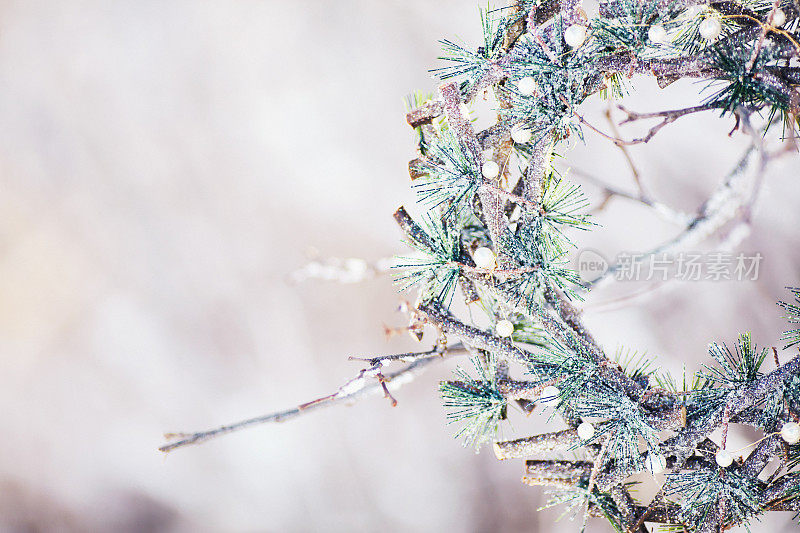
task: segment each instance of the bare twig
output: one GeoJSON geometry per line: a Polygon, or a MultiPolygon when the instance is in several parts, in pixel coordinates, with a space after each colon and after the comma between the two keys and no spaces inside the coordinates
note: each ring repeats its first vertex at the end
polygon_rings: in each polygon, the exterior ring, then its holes
{"type": "MultiPolygon", "coordinates": [[[[642,260],[689,246],[711,237],[730,221],[742,216],[747,216],[757,197],[769,159],[765,152],[762,138],[758,133],[754,133],[744,112],[743,129],[752,137],[753,143],[746,151],[735,168],[701,207],[695,216],[677,236],[641,255],[642,260]]],[[[591,289],[610,278],[622,267],[618,264],[613,264],[602,275],[587,284],[591,289]]]]}
{"type": "Polygon", "coordinates": [[[692,217],[688,214],[676,210],[648,196],[642,196],[641,193],[637,194],[629,193],[610,184],[590,173],[582,169],[574,167],[570,167],[570,172],[583,178],[588,182],[599,188],[603,193],[606,199],[613,197],[618,197],[627,199],[644,205],[651,208],[666,221],[684,226],[691,222],[692,217]]]}
{"type": "MultiPolygon", "coordinates": [[[[649,196],[646,192],[643,185],[639,171],[632,158],[630,152],[625,145],[617,145],[626,160],[631,171],[632,176],[637,186],[639,199],[640,198],[644,201],[649,200],[649,196]]],[[[612,116],[611,100],[609,100],[609,104],[604,113],[604,115],[607,120],[613,136],[618,138],[622,137],[612,116]]]]}
{"type": "Polygon", "coordinates": [[[181,447],[201,443],[220,436],[260,424],[282,422],[311,412],[315,410],[340,404],[354,402],[382,392],[387,395],[389,389],[395,389],[411,381],[431,363],[441,359],[445,355],[454,355],[464,353],[463,347],[455,346],[444,352],[435,349],[415,354],[403,354],[397,358],[416,356],[414,361],[401,369],[383,374],[381,368],[382,364],[374,365],[371,375],[376,376],[380,373],[383,377],[372,383],[367,383],[366,379],[371,373],[362,370],[358,376],[341,387],[334,393],[289,409],[245,420],[213,429],[194,433],[166,433],[165,439],[181,439],[159,447],[160,452],[168,452],[181,447]]]}
{"type": "Polygon", "coordinates": [[[628,110],[619,104],[618,108],[627,113],[628,117],[620,123],[623,124],[637,120],[651,118],[662,118],[662,121],[650,128],[647,134],[641,137],[630,140],[626,140],[606,133],[589,123],[584,117],[573,110],[573,114],[577,117],[579,121],[600,135],[610,140],[618,146],[625,146],[641,144],[649,142],[662,128],[683,116],[690,114],[713,109],[710,104],[706,104],[683,109],[650,113],[636,113],[628,110]]]}

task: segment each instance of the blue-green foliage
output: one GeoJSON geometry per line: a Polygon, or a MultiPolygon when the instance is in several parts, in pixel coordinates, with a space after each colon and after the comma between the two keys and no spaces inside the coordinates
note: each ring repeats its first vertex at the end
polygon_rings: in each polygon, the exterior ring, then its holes
{"type": "Polygon", "coordinates": [[[623,514],[611,495],[600,491],[595,487],[589,492],[589,481],[587,477],[578,482],[573,489],[554,491],[543,509],[554,507],[560,505],[565,505],[564,515],[569,515],[573,518],[583,511],[587,504],[597,509],[605,516],[616,532],[625,533],[623,514]]]}
{"type": "Polygon", "coordinates": [[[713,343],[709,345],[709,353],[718,363],[719,367],[706,367],[707,372],[702,375],[709,381],[721,386],[736,388],[748,385],[762,376],[760,369],[768,353],[767,349],[758,350],[756,346],[752,344],[751,336],[749,332],[740,334],[734,353],[724,344],[713,343]]]}
{"type": "Polygon", "coordinates": [[[459,263],[461,259],[460,220],[456,218],[437,218],[428,216],[424,218],[424,237],[413,243],[422,257],[400,257],[396,266],[405,272],[395,279],[405,288],[415,286],[420,288],[423,298],[441,303],[447,307],[452,299],[458,281],[460,270],[459,263]]]}
{"type": "Polygon", "coordinates": [[[618,53],[623,51],[635,54],[644,54],[649,47],[661,51],[661,44],[649,42],[648,31],[651,25],[659,24],[669,31],[678,25],[677,17],[681,14],[670,5],[661,8],[657,2],[610,2],[607,6],[604,13],[605,17],[597,19],[593,25],[593,34],[596,40],[595,46],[598,52],[618,53]]]}
{"type": "MultiPolygon", "coordinates": [[[[789,288],[795,298],[795,303],[787,303],[782,301],[778,303],[786,312],[787,314],[785,318],[792,324],[800,324],[800,288],[789,288]]],[[[787,342],[785,348],[787,348],[800,344],[800,328],[794,328],[785,332],[782,339],[787,342]]]]}
{"type": "Polygon", "coordinates": [[[582,393],[586,383],[591,379],[597,368],[597,363],[575,345],[567,347],[556,341],[551,341],[544,350],[537,354],[536,361],[530,365],[530,371],[540,383],[549,383],[557,381],[560,392],[559,404],[562,405],[566,402],[573,402],[582,393]]]}
{"type": "Polygon", "coordinates": [[[500,420],[505,418],[507,406],[506,399],[497,389],[496,370],[493,358],[489,357],[485,367],[478,359],[473,359],[473,364],[479,375],[477,379],[473,378],[464,370],[460,368],[456,369],[456,380],[443,382],[439,385],[445,408],[451,411],[447,414],[449,421],[463,424],[456,434],[456,438],[462,438],[465,446],[479,446],[496,435],[500,420]]]}
{"type": "Polygon", "coordinates": [[[783,387],[784,393],[784,398],[787,406],[790,406],[795,413],[800,412],[800,376],[795,375],[793,376],[789,376],[785,382],[783,387]]]}
{"type": "Polygon", "coordinates": [[[413,184],[421,203],[429,208],[433,208],[442,206],[446,215],[461,213],[464,208],[470,204],[482,181],[480,170],[473,154],[460,145],[458,141],[451,132],[445,131],[437,138],[431,141],[428,148],[429,156],[421,166],[421,170],[427,173],[427,177],[419,177],[413,184]]]}
{"type": "Polygon", "coordinates": [[[585,212],[589,204],[588,200],[578,185],[569,182],[553,171],[545,176],[544,193],[541,199],[543,231],[558,234],[557,242],[566,242],[561,232],[563,227],[582,229],[588,229],[593,224],[585,212]]]}
{"type": "Polygon", "coordinates": [[[505,253],[519,263],[521,267],[530,267],[535,269],[498,284],[502,288],[517,298],[511,302],[515,305],[523,304],[531,313],[537,303],[540,295],[538,291],[550,283],[564,290],[568,293],[572,293],[572,288],[580,284],[580,280],[575,271],[567,267],[565,254],[561,249],[560,243],[554,243],[551,235],[542,235],[541,226],[535,223],[528,225],[520,225],[516,233],[507,230],[501,237],[501,246],[505,253]]]}
{"type": "Polygon", "coordinates": [[[430,70],[443,80],[455,77],[465,77],[465,87],[469,87],[482,77],[490,66],[490,62],[499,58],[504,38],[508,25],[514,23],[503,16],[497,17],[488,9],[480,10],[481,26],[483,38],[483,44],[475,51],[447,39],[440,40],[444,54],[439,59],[448,63],[446,66],[430,70]]]}
{"type": "Polygon", "coordinates": [[[553,131],[559,137],[565,137],[573,133],[580,135],[579,125],[571,118],[573,108],[581,104],[587,96],[599,88],[601,83],[601,74],[587,64],[587,59],[582,50],[572,50],[563,41],[564,24],[560,18],[536,37],[529,33],[522,36],[509,53],[508,80],[500,89],[500,96],[512,105],[502,111],[505,120],[513,124],[522,124],[530,128],[540,136],[553,131]],[[520,94],[518,87],[519,81],[527,77],[533,78],[537,86],[537,94],[530,96],[520,94]]]}
{"type": "Polygon", "coordinates": [[[750,384],[761,376],[760,369],[769,351],[765,349],[759,350],[752,344],[750,333],[743,333],[739,337],[733,352],[725,344],[713,343],[709,344],[709,353],[718,366],[705,366],[705,371],[697,373],[690,392],[685,399],[688,420],[696,426],[705,425],[725,407],[729,395],[750,384]]]}
{"type": "Polygon", "coordinates": [[[640,405],[629,397],[624,391],[600,379],[593,379],[586,383],[582,392],[573,406],[578,416],[604,419],[606,421],[596,425],[596,439],[607,434],[606,447],[606,455],[624,467],[636,470],[643,468],[639,451],[640,439],[651,452],[659,452],[659,441],[657,432],[648,422],[640,405]]]}
{"type": "Polygon", "coordinates": [[[741,524],[764,510],[759,497],[761,492],[758,481],[742,474],[732,466],[722,473],[716,468],[702,469],[697,471],[670,475],[665,485],[666,495],[680,495],[682,499],[680,515],[683,522],[696,525],[698,530],[706,520],[716,521],[720,501],[724,501],[726,513],[719,522],[723,524],[741,524]]]}
{"type": "Polygon", "coordinates": [[[741,106],[756,107],[767,105],[776,110],[788,110],[790,103],[788,96],[777,82],[774,75],[763,75],[768,67],[777,65],[781,57],[779,49],[769,44],[764,45],[756,52],[755,45],[745,46],[727,41],[723,41],[708,49],[709,63],[722,72],[716,80],[726,85],[705,100],[724,112],[732,112],[741,106]],[[751,58],[755,52],[757,58],[751,63],[751,58]]]}

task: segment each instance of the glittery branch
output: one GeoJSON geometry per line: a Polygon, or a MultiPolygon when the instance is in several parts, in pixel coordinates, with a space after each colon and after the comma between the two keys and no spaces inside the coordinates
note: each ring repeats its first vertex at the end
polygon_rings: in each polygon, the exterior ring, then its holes
{"type": "Polygon", "coordinates": [[[497,442],[494,445],[494,451],[497,458],[501,460],[517,458],[524,458],[533,456],[537,454],[549,452],[556,450],[565,451],[576,448],[581,442],[576,430],[564,430],[559,432],[549,433],[509,441],[497,442]]]}
{"type": "Polygon", "coordinates": [[[734,415],[752,407],[773,391],[789,376],[800,372],[800,356],[796,356],[792,360],[746,387],[731,393],[723,408],[718,410],[702,426],[689,426],[663,443],[665,450],[680,453],[691,452],[697,444],[721,425],[726,411],[734,415]]]}
{"type": "Polygon", "coordinates": [[[418,310],[445,333],[455,336],[463,342],[476,348],[493,352],[515,361],[525,364],[529,363],[533,355],[515,346],[511,341],[494,336],[477,328],[468,325],[458,320],[446,310],[430,305],[423,304],[418,306],[418,310]]]}
{"type": "Polygon", "coordinates": [[[410,126],[415,127],[430,123],[434,119],[442,115],[443,111],[443,106],[442,102],[437,100],[426,103],[422,106],[407,113],[406,118],[407,121],[410,126]]]}
{"type": "Polygon", "coordinates": [[[393,215],[396,222],[403,232],[407,239],[412,243],[417,243],[429,249],[433,247],[432,243],[429,236],[425,232],[410,216],[403,206],[400,206],[393,215]]]}
{"type": "Polygon", "coordinates": [[[588,478],[593,465],[591,462],[583,461],[536,460],[528,460],[526,463],[526,476],[522,481],[532,485],[550,485],[554,482],[566,484],[573,488],[582,478],[588,478]]]}

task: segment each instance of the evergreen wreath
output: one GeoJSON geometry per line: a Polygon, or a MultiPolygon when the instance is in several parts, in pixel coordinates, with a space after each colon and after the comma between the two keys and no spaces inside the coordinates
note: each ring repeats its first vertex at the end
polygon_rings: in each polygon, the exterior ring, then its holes
{"type": "MultiPolygon", "coordinates": [[[[437,331],[436,344],[427,351],[369,358],[360,373],[334,393],[288,410],[199,433],[167,435],[178,439],[160,449],[165,452],[255,424],[278,421],[381,391],[395,405],[391,390],[440,358],[469,353],[475,370],[461,369],[439,388],[451,421],[458,425],[457,436],[472,447],[491,442],[498,459],[526,459],[524,483],[554,488],[551,504],[563,504],[585,524],[589,517],[604,516],[618,532],[648,532],[646,524],[660,524],[670,531],[717,532],[752,521],[770,510],[800,511],[800,357],[757,348],[748,334],[741,334],[733,346],[711,343],[707,367],[678,386],[672,376],[652,370],[651,359],[610,357],[585,328],[575,302],[599,280],[587,284],[566,265],[574,251],[569,232],[593,229],[582,190],[557,172],[552,164],[557,150],[589,128],[620,147],[647,142],[665,126],[685,116],[707,111],[734,118],[734,129],[751,140],[740,162],[696,216],[688,218],[680,235],[651,252],[669,250],[714,232],[755,201],[755,185],[769,162],[781,154],[766,148],[772,138],[795,150],[800,110],[800,7],[795,0],[613,0],[600,4],[598,15],[589,19],[578,0],[515,0],[505,7],[480,11],[483,39],[476,51],[450,40],[442,40],[444,65],[432,71],[443,81],[436,94],[410,96],[407,120],[415,132],[417,153],[408,168],[423,214],[415,220],[403,206],[393,215],[415,255],[398,260],[398,283],[418,294],[406,329],[420,339],[427,324],[437,331]],[[625,80],[635,74],[653,75],[662,88],[681,78],[698,79],[709,89],[687,108],[641,114],[619,107],[627,122],[660,119],[642,138],[626,140],[590,124],[578,111],[585,99],[623,95],[625,80]],[[508,441],[497,441],[497,431],[507,418],[510,403],[529,413],[539,406],[562,420],[564,430],[508,441]],[[729,424],[757,427],[765,436],[745,450],[730,450],[726,443],[729,424]],[[470,106],[481,97],[494,102],[498,120],[484,131],[474,131],[470,106]],[[661,488],[649,502],[636,501],[629,489],[643,473],[662,480],[661,488]],[[452,311],[457,296],[482,318],[465,321],[452,311]],[[778,465],[768,475],[765,470],[770,461],[778,465]]],[[[779,302],[791,323],[800,323],[800,289],[791,289],[793,302],[779,302]]],[[[683,220],[641,191],[628,197],[683,220]]],[[[800,329],[785,332],[785,351],[800,345],[800,329]]],[[[625,194],[605,186],[606,197],[625,194]]]]}

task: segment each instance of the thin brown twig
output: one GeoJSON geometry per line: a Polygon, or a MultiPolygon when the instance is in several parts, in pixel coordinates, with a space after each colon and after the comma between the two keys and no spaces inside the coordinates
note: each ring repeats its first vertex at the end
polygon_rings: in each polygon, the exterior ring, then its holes
{"type": "Polygon", "coordinates": [[[616,197],[624,198],[644,205],[653,208],[658,215],[671,222],[685,225],[689,223],[692,217],[686,213],[678,211],[648,196],[643,196],[639,194],[630,193],[614,186],[589,172],[577,167],[570,167],[570,172],[583,178],[588,182],[597,187],[601,190],[604,196],[603,203],[607,203],[611,198],[616,197]]]}
{"type": "MultiPolygon", "coordinates": [[[[630,169],[638,190],[638,197],[643,201],[649,201],[649,194],[645,191],[639,171],[629,151],[626,146],[617,144],[618,147],[622,153],[630,169]]],[[[621,135],[612,116],[611,100],[609,100],[609,104],[604,113],[606,119],[614,137],[620,138],[621,135]]]]}
{"type": "MultiPolygon", "coordinates": [[[[661,122],[650,128],[647,134],[642,137],[628,140],[607,134],[587,121],[582,115],[571,109],[573,115],[583,124],[603,137],[613,142],[618,146],[626,146],[648,143],[662,128],[683,116],[697,112],[709,110],[714,108],[710,104],[706,104],[682,109],[648,113],[638,113],[628,110],[619,103],[617,107],[628,115],[620,124],[625,124],[637,120],[652,118],[662,118],[661,122]]],[[[570,105],[562,95],[561,100],[566,104],[570,105]]]]}

